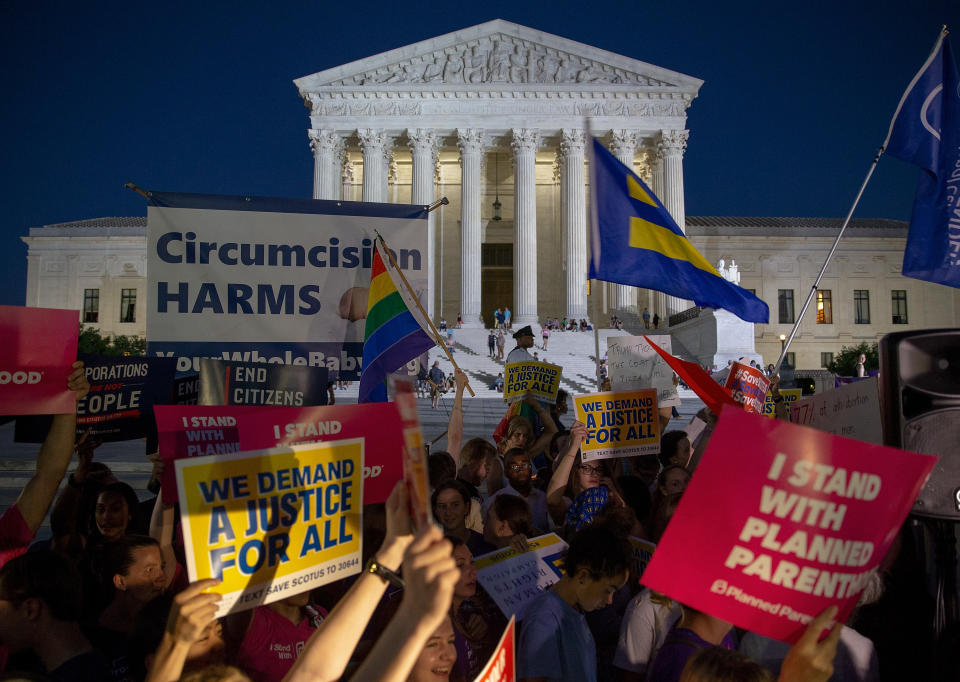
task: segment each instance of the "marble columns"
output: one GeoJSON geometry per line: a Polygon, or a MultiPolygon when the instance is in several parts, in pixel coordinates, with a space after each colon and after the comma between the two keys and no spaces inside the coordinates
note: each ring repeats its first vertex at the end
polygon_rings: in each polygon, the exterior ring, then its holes
{"type": "Polygon", "coordinates": [[[388,165],[387,161],[390,151],[390,142],[383,129],[358,129],[357,133],[360,141],[363,157],[362,202],[387,202],[387,177],[388,165]]]}
{"type": "MultiPolygon", "coordinates": [[[[634,171],[634,158],[636,150],[637,136],[635,132],[630,130],[611,130],[611,150],[615,157],[630,169],[634,171]]],[[[613,307],[617,310],[636,310],[637,304],[637,288],[627,285],[616,284],[614,288],[614,296],[613,307]]]]}
{"type": "Polygon", "coordinates": [[[329,130],[316,130],[309,130],[310,145],[314,155],[314,170],[313,199],[339,199],[339,188],[341,176],[339,171],[338,154],[342,140],[338,134],[329,130]]]}
{"type": "MultiPolygon", "coordinates": [[[[428,205],[434,201],[435,193],[434,175],[437,164],[438,143],[435,131],[428,129],[408,129],[407,134],[412,157],[412,174],[411,203],[417,205],[428,205]]],[[[427,313],[430,319],[434,319],[435,279],[435,257],[434,242],[435,220],[434,213],[430,213],[427,218],[428,230],[427,244],[428,282],[428,290],[431,294],[426,302],[427,313]]]]}
{"type": "MultiPolygon", "coordinates": [[[[684,234],[685,232],[685,215],[682,159],[689,133],[687,130],[662,130],[661,134],[660,147],[663,159],[663,174],[664,192],[662,196],[662,202],[684,234]]],[[[666,314],[661,316],[668,317],[684,310],[690,306],[691,302],[672,296],[667,296],[665,302],[666,314]]]]}
{"type": "Polygon", "coordinates": [[[536,152],[540,143],[540,133],[538,129],[514,128],[512,132],[511,144],[514,154],[515,187],[514,264],[514,299],[513,324],[514,328],[537,323],[537,240],[535,168],[536,152]]]}
{"type": "Polygon", "coordinates": [[[566,269],[566,317],[578,320],[587,318],[586,278],[587,274],[586,222],[586,198],[584,170],[584,160],[585,138],[584,131],[579,129],[563,129],[561,133],[562,177],[562,184],[561,188],[566,247],[565,259],[566,269]]]}
{"type": "Polygon", "coordinates": [[[481,315],[481,204],[482,172],[481,167],[484,145],[484,131],[480,129],[457,129],[457,143],[461,153],[462,178],[461,197],[461,277],[460,310],[464,327],[479,328],[483,326],[481,315]]]}

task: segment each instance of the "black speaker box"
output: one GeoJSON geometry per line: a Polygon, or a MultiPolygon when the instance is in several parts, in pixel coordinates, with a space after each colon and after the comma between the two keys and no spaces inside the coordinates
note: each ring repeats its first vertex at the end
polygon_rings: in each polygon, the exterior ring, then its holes
{"type": "Polygon", "coordinates": [[[933,518],[960,520],[960,329],[934,329],[890,334],[882,338],[879,344],[880,376],[880,396],[883,412],[884,443],[901,449],[938,456],[938,462],[915,503],[912,513],[933,518]]]}

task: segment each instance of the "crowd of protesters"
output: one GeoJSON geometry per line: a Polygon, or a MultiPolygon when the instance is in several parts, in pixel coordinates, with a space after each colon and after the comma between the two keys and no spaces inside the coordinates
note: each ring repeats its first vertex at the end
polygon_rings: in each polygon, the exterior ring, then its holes
{"type": "MultiPolygon", "coordinates": [[[[763,639],[645,588],[635,572],[629,536],[656,543],[664,533],[696,467],[710,429],[693,444],[682,431],[666,431],[657,456],[585,461],[580,450],[587,428],[577,421],[565,427],[566,394],[550,410],[528,398],[522,415],[510,414],[492,435],[463,433],[463,394],[468,378],[456,369],[446,451],[430,453],[428,461],[435,527],[413,534],[405,487],[398,483],[386,504],[365,506],[363,549],[369,570],[318,589],[217,619],[216,580],[187,581],[178,514],[159,497],[160,464],[149,487],[158,497],[141,504],[135,491],[95,458],[96,442],[75,441],[76,416],[56,415],[37,458],[36,472],[0,520],[0,668],[40,680],[412,680],[472,680],[491,657],[507,621],[478,581],[474,557],[505,548],[526,552],[531,538],[554,531],[568,542],[564,576],[530,603],[519,626],[516,653],[519,680],[781,680],[793,682],[831,679],[835,665],[853,680],[877,679],[877,659],[869,639],[833,621],[835,606],[820,614],[793,648],[763,639]],[[39,543],[33,540],[49,509],[52,539],[39,543]],[[75,451],[78,465],[57,494],[75,451]],[[390,571],[402,574],[403,589],[387,581],[390,571]]],[[[66,382],[79,399],[90,389],[78,362],[66,382]]]]}

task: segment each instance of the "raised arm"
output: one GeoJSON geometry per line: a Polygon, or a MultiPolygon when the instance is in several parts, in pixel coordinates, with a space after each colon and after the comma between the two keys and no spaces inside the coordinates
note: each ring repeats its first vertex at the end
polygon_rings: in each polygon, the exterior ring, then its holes
{"type": "Polygon", "coordinates": [[[548,449],[553,436],[557,431],[557,426],[547,410],[536,400],[529,396],[525,398],[525,402],[532,407],[539,417],[544,428],[539,437],[532,443],[528,449],[531,457],[548,449]]]}
{"type": "MultiPolygon", "coordinates": [[[[301,654],[283,680],[287,682],[319,682],[339,680],[347,667],[351,656],[386,588],[386,582],[377,575],[363,570],[357,580],[309,639],[301,654]]],[[[382,546],[375,555],[375,561],[383,567],[395,572],[399,569],[405,550],[412,540],[407,495],[404,481],[399,481],[387,501],[387,534],[382,546]]]]}
{"type": "Polygon", "coordinates": [[[206,627],[214,620],[221,595],[203,591],[209,588],[215,587],[221,581],[214,579],[207,579],[193,583],[174,597],[164,634],[158,647],[154,654],[145,682],[175,682],[180,679],[189,649],[202,635],[206,627]]]}
{"type": "Polygon", "coordinates": [[[586,427],[582,422],[576,421],[571,428],[570,442],[566,452],[562,455],[550,480],[547,490],[547,500],[549,505],[558,505],[562,500],[563,492],[568,482],[575,458],[580,446],[586,437],[586,427]]]}
{"type": "MultiPolygon", "coordinates": [[[[17,499],[16,505],[31,532],[35,534],[42,523],[66,471],[74,450],[76,423],[76,408],[71,413],[54,415],[49,431],[42,445],[37,458],[36,471],[17,499]]],[[[73,370],[67,380],[68,387],[75,392],[76,401],[82,399],[89,391],[90,387],[85,375],[82,362],[78,361],[72,364],[73,370]]]]}
{"type": "Polygon", "coordinates": [[[158,541],[165,566],[166,588],[172,583],[176,573],[177,561],[173,546],[173,539],[175,523],[175,510],[173,504],[164,504],[162,500],[162,489],[158,493],[151,516],[149,535],[158,541]]]}
{"type": "Polygon", "coordinates": [[[407,550],[403,561],[405,585],[403,600],[397,613],[384,631],[363,663],[352,678],[351,682],[405,682],[428,640],[449,611],[454,587],[461,574],[452,556],[452,548],[439,529],[432,526],[419,533],[407,550]]]}
{"type": "Polygon", "coordinates": [[[463,416],[462,403],[464,390],[469,382],[467,375],[457,367],[454,374],[455,392],[454,401],[449,420],[447,434],[448,451],[453,458],[458,472],[461,464],[460,452],[462,444],[463,428],[463,416]]]}

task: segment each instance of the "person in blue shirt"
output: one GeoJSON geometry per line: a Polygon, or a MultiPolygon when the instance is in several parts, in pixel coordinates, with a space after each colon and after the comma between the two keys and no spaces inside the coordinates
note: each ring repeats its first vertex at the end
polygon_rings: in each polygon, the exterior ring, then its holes
{"type": "Polygon", "coordinates": [[[603,607],[611,603],[614,595],[626,582],[632,558],[632,549],[626,537],[606,524],[600,523],[583,527],[571,540],[565,561],[566,573],[560,580],[533,600],[524,611],[517,650],[518,678],[523,682],[597,682],[596,645],[583,614],[603,607]]]}

